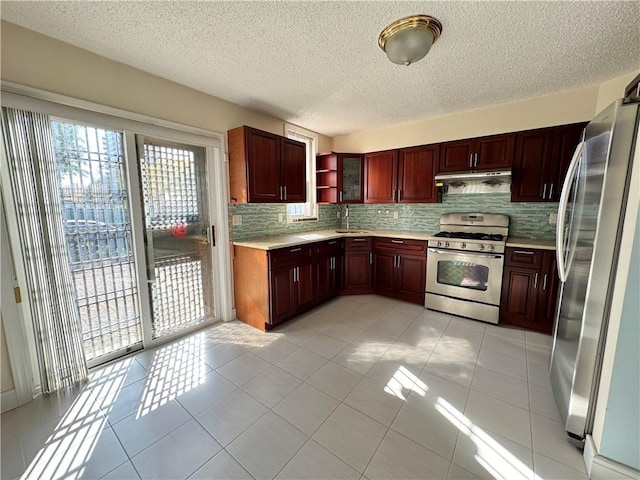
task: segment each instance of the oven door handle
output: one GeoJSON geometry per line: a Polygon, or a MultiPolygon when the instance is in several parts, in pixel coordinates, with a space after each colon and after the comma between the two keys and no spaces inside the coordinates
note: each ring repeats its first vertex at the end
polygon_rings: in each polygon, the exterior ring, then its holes
{"type": "Polygon", "coordinates": [[[502,258],[504,255],[494,254],[486,254],[471,252],[462,252],[454,251],[440,250],[432,248],[429,248],[428,251],[434,253],[447,255],[464,256],[474,257],[487,258],[502,258]]]}

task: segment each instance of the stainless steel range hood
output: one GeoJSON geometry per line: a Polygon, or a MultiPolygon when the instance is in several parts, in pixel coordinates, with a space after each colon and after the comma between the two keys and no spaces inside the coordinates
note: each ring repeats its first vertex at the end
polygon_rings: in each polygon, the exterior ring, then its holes
{"type": "Polygon", "coordinates": [[[509,193],[511,182],[511,169],[500,169],[502,170],[480,171],[470,171],[446,173],[439,174],[435,176],[435,185],[438,187],[444,187],[445,191],[450,194],[475,193],[509,193]]]}

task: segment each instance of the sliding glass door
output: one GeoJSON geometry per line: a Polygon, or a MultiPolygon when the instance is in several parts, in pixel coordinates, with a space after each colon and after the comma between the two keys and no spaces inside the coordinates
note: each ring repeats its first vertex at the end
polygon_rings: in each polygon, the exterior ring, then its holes
{"type": "Polygon", "coordinates": [[[216,318],[213,250],[214,234],[208,186],[207,150],[203,147],[60,120],[51,121],[60,198],[63,206],[63,220],[78,308],[80,312],[85,355],[91,366],[148,344],[216,318]],[[144,254],[134,254],[136,233],[144,238],[144,254]],[[127,158],[124,152],[137,152],[137,158],[127,158]]]}
{"type": "Polygon", "coordinates": [[[63,210],[63,222],[78,307],[80,313],[85,354],[89,362],[103,356],[141,346],[142,334],[137,281],[132,248],[132,226],[129,208],[129,192],[127,187],[122,132],[59,121],[51,121],[59,189],[63,210]]]}
{"type": "Polygon", "coordinates": [[[144,222],[147,269],[147,277],[151,302],[151,338],[156,339],[215,318],[212,253],[211,244],[214,240],[211,224],[207,183],[208,175],[206,159],[206,152],[204,148],[147,137],[137,136],[144,222]]]}

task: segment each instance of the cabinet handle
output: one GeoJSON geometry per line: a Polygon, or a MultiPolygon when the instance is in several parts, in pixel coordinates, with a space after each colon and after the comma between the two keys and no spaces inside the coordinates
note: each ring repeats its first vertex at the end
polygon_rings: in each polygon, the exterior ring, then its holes
{"type": "Polygon", "coordinates": [[[373,264],[373,253],[370,252],[369,254],[369,258],[370,264],[373,264]]]}
{"type": "Polygon", "coordinates": [[[287,188],[288,187],[284,186],[284,198],[285,202],[287,198],[287,188]]]}
{"type": "Polygon", "coordinates": [[[543,285],[542,287],[543,291],[546,290],[548,274],[545,273],[545,274],[543,278],[543,285]]]}
{"type": "Polygon", "coordinates": [[[515,250],[514,253],[517,254],[534,255],[534,252],[531,251],[515,250]]]}
{"type": "Polygon", "coordinates": [[[469,168],[472,168],[473,164],[473,153],[471,153],[469,159],[469,168]]]}
{"type": "Polygon", "coordinates": [[[397,262],[396,268],[400,268],[401,262],[401,256],[397,256],[397,260],[396,264],[397,262]]]}
{"type": "Polygon", "coordinates": [[[538,272],[535,273],[534,284],[534,288],[537,288],[538,282],[538,272]]]}
{"type": "Polygon", "coordinates": [[[332,256],[330,259],[330,270],[333,270],[334,268],[334,259],[332,256]]]}
{"type": "Polygon", "coordinates": [[[302,248],[300,247],[298,248],[290,249],[290,253],[292,253],[297,252],[302,250],[302,248]]]}
{"type": "Polygon", "coordinates": [[[396,191],[394,188],[392,191],[392,199],[395,203],[396,199],[396,191]]]}
{"type": "Polygon", "coordinates": [[[353,238],[352,241],[355,242],[364,242],[367,240],[364,238],[353,238]]]}
{"type": "Polygon", "coordinates": [[[546,197],[547,184],[545,183],[543,187],[543,189],[542,198],[545,199],[546,197]]]}
{"type": "Polygon", "coordinates": [[[405,241],[399,240],[391,240],[391,243],[403,244],[404,242],[405,241]]]}
{"type": "Polygon", "coordinates": [[[331,245],[336,244],[337,242],[337,240],[333,240],[335,241],[329,241],[328,244],[331,245]]]}
{"type": "Polygon", "coordinates": [[[474,156],[475,157],[474,162],[474,168],[477,167],[478,163],[478,153],[475,153],[474,156]]]}
{"type": "Polygon", "coordinates": [[[281,185],[279,188],[279,199],[282,200],[283,200],[283,188],[281,185]]]}
{"type": "Polygon", "coordinates": [[[339,202],[342,202],[343,200],[343,193],[341,190],[339,193],[339,202]]]}
{"type": "Polygon", "coordinates": [[[551,199],[552,198],[552,194],[554,185],[552,182],[550,185],[549,192],[549,197],[547,198],[551,199]]]}

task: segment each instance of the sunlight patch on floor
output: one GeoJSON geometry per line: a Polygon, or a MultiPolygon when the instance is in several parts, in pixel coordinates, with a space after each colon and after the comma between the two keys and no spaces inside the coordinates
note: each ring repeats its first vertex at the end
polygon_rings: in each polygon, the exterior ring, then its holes
{"type": "Polygon", "coordinates": [[[396,396],[402,400],[406,400],[406,397],[402,389],[415,392],[424,397],[428,389],[427,385],[423,382],[406,368],[404,366],[400,366],[386,385],[384,389],[386,393],[396,396]]]}
{"type": "MultiPolygon", "coordinates": [[[[474,423],[442,397],[437,397],[435,409],[454,425],[475,444],[477,451],[474,458],[490,475],[497,479],[522,480],[530,480],[535,477],[533,471],[512,454],[499,443],[474,423]]],[[[539,476],[536,480],[542,480],[539,476]]]]}

